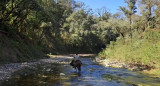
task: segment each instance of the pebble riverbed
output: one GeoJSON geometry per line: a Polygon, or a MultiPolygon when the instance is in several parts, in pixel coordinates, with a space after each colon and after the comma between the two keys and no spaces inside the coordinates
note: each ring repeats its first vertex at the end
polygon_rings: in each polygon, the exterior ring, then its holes
{"type": "Polygon", "coordinates": [[[7,79],[11,77],[12,73],[14,73],[16,71],[26,67],[33,67],[34,65],[48,63],[54,63],[65,64],[69,64],[67,60],[71,60],[73,57],[62,57],[60,58],[53,58],[41,59],[37,61],[27,62],[20,63],[16,63],[4,64],[0,66],[0,82],[7,79]]]}

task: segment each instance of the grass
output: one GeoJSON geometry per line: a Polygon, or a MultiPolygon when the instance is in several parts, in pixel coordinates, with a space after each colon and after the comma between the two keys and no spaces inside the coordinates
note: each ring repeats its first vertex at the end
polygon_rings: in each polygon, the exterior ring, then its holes
{"type": "Polygon", "coordinates": [[[130,41],[126,41],[125,45],[124,43],[123,45],[121,38],[118,38],[116,42],[111,42],[110,45],[107,45],[107,48],[103,50],[103,51],[99,53],[99,57],[104,57],[108,59],[116,60],[127,63],[127,64],[131,63],[134,64],[138,64],[152,66],[156,69],[160,69],[160,38],[160,33],[158,31],[152,30],[150,30],[143,33],[141,38],[139,38],[135,36],[133,39],[132,44],[130,41]]]}

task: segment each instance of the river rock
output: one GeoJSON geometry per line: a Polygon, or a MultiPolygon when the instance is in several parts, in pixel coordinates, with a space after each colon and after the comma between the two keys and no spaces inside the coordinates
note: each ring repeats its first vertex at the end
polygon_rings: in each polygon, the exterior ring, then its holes
{"type": "Polygon", "coordinates": [[[60,73],[61,77],[62,76],[66,75],[64,73],[60,73]]]}

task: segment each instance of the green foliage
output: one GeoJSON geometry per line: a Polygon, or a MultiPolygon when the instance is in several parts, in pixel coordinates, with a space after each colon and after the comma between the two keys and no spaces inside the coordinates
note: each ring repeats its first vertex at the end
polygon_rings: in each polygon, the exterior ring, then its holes
{"type": "MultiPolygon", "coordinates": [[[[67,18],[65,23],[64,24],[62,34],[62,38],[66,40],[66,42],[64,42],[68,45],[71,45],[70,48],[74,49],[75,46],[78,51],[74,50],[77,52],[80,51],[80,52],[84,51],[89,52],[98,52],[107,42],[108,44],[110,40],[114,40],[116,36],[116,34],[108,27],[107,26],[107,22],[108,18],[103,18],[103,20],[101,20],[101,17],[99,17],[95,18],[94,16],[87,13],[87,12],[83,10],[85,9],[81,9],[74,12],[67,18]],[[69,40],[71,41],[68,41],[69,40]]],[[[106,16],[108,15],[106,14],[105,14],[106,16]]]]}
{"type": "Polygon", "coordinates": [[[139,62],[143,64],[152,63],[156,62],[149,62],[152,58],[158,59],[159,54],[156,54],[159,49],[158,45],[159,41],[159,33],[154,31],[150,31],[150,29],[155,27],[159,28],[159,4],[157,4],[157,9],[154,14],[152,18],[150,16],[150,24],[146,28],[146,24],[148,21],[144,15],[140,16],[135,14],[136,10],[135,4],[137,0],[125,0],[128,6],[129,7],[120,7],[121,11],[127,16],[125,17],[119,13],[113,14],[113,15],[106,10],[106,8],[101,8],[98,12],[98,16],[93,15],[92,10],[84,8],[82,3],[78,3],[73,0],[12,0],[1,0],[0,7],[0,35],[3,35],[0,41],[0,49],[1,47],[0,53],[1,61],[7,60],[23,61],[29,59],[39,58],[43,54],[52,53],[56,54],[65,53],[96,53],[103,49],[103,48],[108,47],[100,54],[104,56],[109,56],[119,59],[123,61],[132,62],[132,60],[135,62],[139,62]],[[133,44],[128,42],[133,39],[133,44]],[[4,53],[5,49],[8,49],[7,53],[4,53]],[[154,46],[149,45],[151,41],[154,46]],[[128,23],[127,17],[130,21],[128,23]],[[129,39],[130,36],[132,39],[129,39]]]}
{"type": "Polygon", "coordinates": [[[154,17],[153,18],[152,14],[153,16],[154,8],[159,1],[157,0],[139,0],[141,8],[141,12],[142,14],[145,18],[147,22],[146,23],[147,27],[151,27],[154,28],[154,24],[153,26],[154,21],[153,23],[154,17]]]}
{"type": "MultiPolygon", "coordinates": [[[[24,41],[24,40],[16,40],[12,38],[9,38],[4,35],[0,35],[0,38],[4,40],[1,40],[0,45],[0,63],[13,62],[17,62],[26,61],[34,59],[42,58],[44,56],[44,52],[43,54],[41,47],[40,49],[40,46],[34,45],[33,47],[32,43],[27,43],[27,45],[24,41]]],[[[26,42],[29,40],[25,40],[26,41],[26,42]]]]}
{"type": "Polygon", "coordinates": [[[160,1],[158,2],[157,3],[157,10],[155,10],[156,23],[156,28],[160,29],[160,14],[159,16],[160,12],[160,1]]]}
{"type": "Polygon", "coordinates": [[[126,0],[128,4],[128,9],[124,7],[120,7],[121,10],[126,16],[130,21],[129,23],[123,18],[118,14],[114,14],[112,19],[111,17],[108,22],[108,27],[112,28],[114,32],[115,32],[120,35],[116,40],[117,41],[110,41],[110,44],[106,45],[106,48],[102,51],[99,53],[99,57],[104,57],[108,59],[120,61],[124,62],[128,64],[135,64],[146,65],[150,67],[154,67],[159,70],[160,66],[160,49],[159,45],[160,43],[159,20],[159,5],[160,1],[157,2],[157,8],[155,11],[155,17],[153,14],[152,16],[150,15],[154,12],[151,12],[153,7],[156,5],[155,2],[155,0],[139,0],[144,2],[145,3],[141,2],[145,6],[144,13],[142,13],[142,16],[136,15],[135,15],[133,11],[136,9],[130,9],[135,5],[131,4],[131,2],[132,0],[126,0]],[[130,40],[130,38],[129,36],[132,36],[130,40]]]}
{"type": "Polygon", "coordinates": [[[158,31],[154,31],[150,30],[152,31],[148,31],[144,33],[142,37],[144,38],[142,39],[134,38],[133,41],[133,43],[127,42],[126,43],[124,46],[121,41],[120,42],[121,38],[116,41],[115,43],[113,42],[110,43],[107,48],[100,53],[99,54],[100,57],[105,57],[111,59],[116,59],[120,61],[122,61],[128,63],[132,63],[136,64],[136,63],[144,65],[155,66],[153,67],[159,68],[160,58],[160,54],[159,56],[160,51],[160,47],[158,46],[160,43],[160,35],[158,31]]]}

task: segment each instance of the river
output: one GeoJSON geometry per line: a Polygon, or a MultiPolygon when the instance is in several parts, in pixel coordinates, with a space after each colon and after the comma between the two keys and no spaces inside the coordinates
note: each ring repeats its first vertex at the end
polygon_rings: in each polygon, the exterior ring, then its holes
{"type": "MultiPolygon", "coordinates": [[[[138,72],[131,71],[124,69],[115,68],[107,67],[102,66],[95,62],[94,58],[90,57],[86,57],[81,59],[83,64],[82,65],[82,69],[81,73],[79,73],[72,69],[72,67],[68,64],[70,61],[70,59],[66,60],[65,61],[65,62],[58,63],[48,62],[43,62],[40,64],[35,65],[31,67],[27,67],[20,70],[14,73],[13,73],[12,77],[2,82],[0,85],[5,86],[160,86],[160,78],[156,77],[153,77],[148,75],[144,75],[138,72]]],[[[54,58],[51,59],[54,60],[54,58]]]]}

